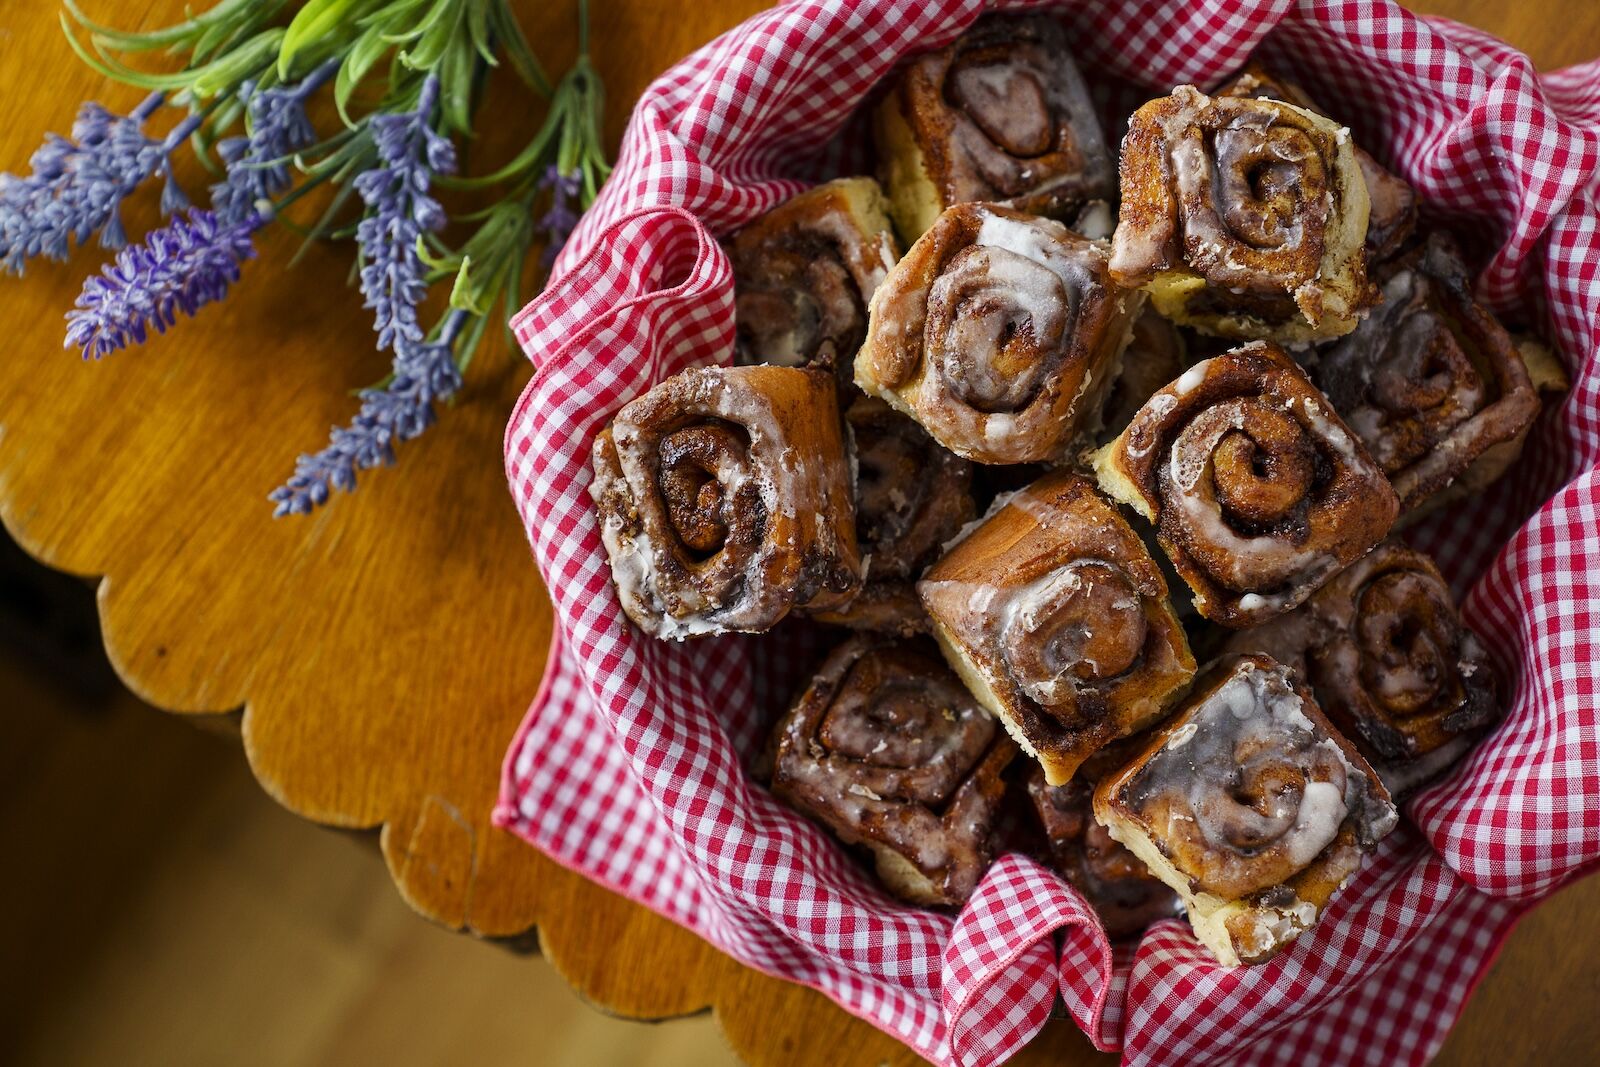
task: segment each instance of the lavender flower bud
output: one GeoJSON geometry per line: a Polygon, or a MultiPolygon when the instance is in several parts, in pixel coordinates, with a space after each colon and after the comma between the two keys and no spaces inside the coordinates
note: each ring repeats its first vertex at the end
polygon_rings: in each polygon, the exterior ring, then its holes
{"type": "Polygon", "coordinates": [[[58,260],[66,259],[71,241],[81,245],[97,232],[104,247],[120,248],[127,242],[118,210],[124,198],[146,179],[161,173],[169,178],[162,197],[162,210],[172,213],[187,203],[168,171],[170,154],[198,125],[198,116],[189,116],[163,140],[154,140],[143,132],[144,121],[165,101],[161,94],[152,95],[129,116],[114,115],[93,101],[81,106],[69,140],[52,134],[30,159],[31,173],[25,177],[0,174],[0,268],[20,275],[27,260],[41,255],[58,260]]]}
{"type": "Polygon", "coordinates": [[[98,275],[87,278],[75,309],[67,313],[66,347],[79,347],[84,357],[100,357],[129,345],[145,342],[150,326],[160,333],[175,323],[179,312],[192,317],[201,306],[221,299],[239,278],[241,262],[255,256],[251,236],[264,220],[256,213],[233,225],[223,225],[210,211],[193,210],[150,234],[143,244],[126,248],[98,275]]]}
{"type": "Polygon", "coordinates": [[[331,59],[298,83],[259,91],[248,81],[241,88],[241,96],[248,101],[249,136],[227,138],[215,146],[226,167],[226,180],[211,186],[212,209],[225,225],[240,221],[253,212],[256,201],[273,198],[288,188],[292,179],[286,162],[294,153],[316,142],[316,132],[305,112],[305,100],[338,71],[339,62],[331,59]]]}
{"type": "Polygon", "coordinates": [[[416,110],[407,113],[377,115],[371,122],[380,165],[357,176],[354,187],[368,208],[356,234],[362,260],[360,280],[366,307],[373,311],[378,348],[395,348],[422,341],[415,310],[427,291],[425,267],[415,248],[422,232],[440,229],[447,219],[442,207],[429,193],[433,174],[455,171],[454,146],[429,125],[438,97],[438,79],[430,75],[423,87],[416,110]]]}
{"type": "Polygon", "coordinates": [[[349,426],[332,430],[328,447],[317,453],[300,456],[291,479],[268,496],[276,506],[274,516],[309,513],[328,500],[332,490],[352,491],[358,472],[394,462],[393,445],[419,437],[435,420],[433,401],[446,399],[458,390],[462,381],[454,357],[454,342],[468,319],[465,311],[451,311],[436,341],[422,344],[404,344],[395,362],[395,376],[385,388],[361,391],[361,408],[349,426]]]}
{"type": "Polygon", "coordinates": [[[576,171],[569,175],[563,175],[555,164],[551,164],[539,182],[539,187],[550,192],[550,203],[545,213],[535,223],[535,230],[545,236],[545,245],[541,259],[546,270],[550,267],[577,225],[579,215],[573,206],[580,194],[580,175],[576,171]]]}

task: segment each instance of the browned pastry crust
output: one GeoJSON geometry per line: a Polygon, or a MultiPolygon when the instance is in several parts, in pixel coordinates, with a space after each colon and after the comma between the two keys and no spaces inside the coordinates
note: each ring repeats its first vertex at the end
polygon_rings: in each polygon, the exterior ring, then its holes
{"type": "MultiPolygon", "coordinates": [[[[1390,257],[1400,248],[1415,229],[1418,211],[1418,199],[1414,189],[1405,181],[1385,168],[1359,146],[1354,146],[1354,152],[1367,188],[1370,204],[1366,244],[1369,260],[1375,262],[1390,257]]],[[[1251,63],[1233,80],[1216,92],[1217,96],[1244,97],[1281,100],[1320,115],[1328,116],[1298,85],[1269,72],[1259,64],[1251,63]]]]}
{"type": "Polygon", "coordinates": [[[595,440],[593,494],[621,605],[633,621],[653,636],[675,639],[729,631],[757,632],[769,629],[796,607],[826,608],[846,603],[862,585],[862,567],[856,543],[850,485],[834,379],[824,371],[767,366],[691,369],[669,379],[623,408],[595,440]]]}
{"type": "Polygon", "coordinates": [[[899,256],[899,248],[891,232],[882,191],[871,178],[844,178],[820,185],[786,201],[733,234],[725,243],[735,276],[737,351],[740,362],[797,366],[814,363],[836,369],[848,381],[854,356],[865,337],[868,305],[875,290],[899,256]]]}
{"type": "Polygon", "coordinates": [[[856,384],[913,417],[941,444],[965,458],[984,463],[1009,464],[1061,459],[1067,455],[1076,433],[1096,429],[1102,401],[1144,295],[1117,287],[1109,277],[1105,244],[1080,237],[1059,223],[993,205],[958,205],[947,210],[893,269],[872,302],[868,337],[855,362],[856,384]]]}
{"type": "Polygon", "coordinates": [[[1100,783],[1094,794],[1095,817],[1183,898],[1197,937],[1227,966],[1265,961],[1313,924],[1331,895],[1356,871],[1360,861],[1398,822],[1391,798],[1352,744],[1339,735],[1287,669],[1264,655],[1227,658],[1205,672],[1178,712],[1156,730],[1137,757],[1100,783]]]}
{"type": "Polygon", "coordinates": [[[846,843],[865,845],[875,856],[880,877],[892,893],[915,904],[958,905],[969,896],[993,859],[995,822],[1005,789],[1002,773],[1017,749],[926,643],[863,635],[851,638],[831,654],[801,698],[778,725],[772,790],[781,800],[825,824],[846,843]]]}
{"type": "Polygon", "coordinates": [[[970,464],[938,446],[915,422],[876,398],[857,396],[845,413],[852,434],[856,467],[855,505],[857,538],[866,568],[866,583],[860,594],[846,607],[815,614],[822,621],[862,629],[909,633],[927,630],[926,618],[914,589],[914,580],[939,552],[941,547],[975,516],[970,464]]]}
{"type": "Polygon", "coordinates": [[[1299,667],[1329,718],[1356,743],[1393,792],[1399,793],[1442,772],[1467,749],[1471,736],[1501,716],[1495,671],[1482,644],[1463,624],[1448,586],[1430,558],[1391,538],[1336,577],[1296,612],[1235,636],[1230,648],[1298,648],[1299,667]]]}
{"type": "Polygon", "coordinates": [[[1166,582],[1139,537],[1086,479],[1066,471],[1051,474],[1007,498],[928,571],[917,586],[944,654],[982,703],[997,715],[1023,746],[1042,765],[1051,784],[1064,784],[1092,752],[1153,722],[1174,701],[1193,675],[1194,665],[1182,628],[1168,603],[1166,582]]]}
{"type": "Polygon", "coordinates": [[[1144,863],[1116,841],[1092,818],[1091,799],[1093,788],[1082,773],[1064,786],[1049,786],[1042,769],[1034,767],[1026,785],[1047,840],[1051,864],[1090,902],[1112,939],[1133,936],[1158,920],[1176,915],[1178,901],[1171,889],[1151,875],[1144,863]]]}
{"type": "Polygon", "coordinates": [[[1193,591],[1196,610],[1209,619],[1239,629],[1297,607],[1333,575],[1383,540],[1398,513],[1399,503],[1384,474],[1299,367],[1274,345],[1259,341],[1197,364],[1146,402],[1125,431],[1093,457],[1102,488],[1152,522],[1164,551],[1193,591]]]}
{"type": "Polygon", "coordinates": [[[1347,334],[1378,295],[1366,279],[1364,246],[1369,206],[1364,180],[1346,132],[1327,119],[1278,100],[1208,96],[1182,85],[1173,94],[1145,104],[1133,116],[1121,150],[1122,203],[1111,262],[1112,274],[1125,285],[1147,287],[1158,310],[1171,319],[1220,336],[1302,342],[1347,334]]]}
{"type": "Polygon", "coordinates": [[[1175,326],[1148,305],[1134,323],[1130,341],[1123,354],[1120,372],[1111,386],[1105,405],[1102,434],[1113,436],[1125,428],[1142,405],[1158,390],[1178,377],[1185,367],[1186,347],[1183,337],[1175,326]]]}
{"type": "Polygon", "coordinates": [[[1520,439],[1539,412],[1539,399],[1517,346],[1494,316],[1472,298],[1472,280],[1450,239],[1436,232],[1420,247],[1388,266],[1383,283],[1384,303],[1350,335],[1318,353],[1312,367],[1314,379],[1389,476],[1406,510],[1414,509],[1445,488],[1495,446],[1520,439]]]}
{"type": "Polygon", "coordinates": [[[980,19],[964,36],[942,50],[912,60],[885,98],[876,115],[879,152],[884,161],[894,220],[904,240],[916,240],[949,205],[971,202],[1003,202],[1032,213],[1063,218],[1086,199],[1111,196],[1115,188],[1114,171],[1095,112],[1060,25],[1047,17],[992,15],[980,19]]]}

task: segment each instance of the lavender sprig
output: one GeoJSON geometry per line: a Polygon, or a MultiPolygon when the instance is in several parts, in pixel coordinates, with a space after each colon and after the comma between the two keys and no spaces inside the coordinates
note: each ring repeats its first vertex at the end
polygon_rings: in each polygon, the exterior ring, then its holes
{"type": "Polygon", "coordinates": [[[75,309],[67,313],[66,347],[80,347],[84,358],[98,358],[132,343],[144,343],[152,325],[159,334],[175,323],[179,312],[192,317],[201,306],[221,299],[240,275],[240,265],[255,254],[251,237],[270,213],[270,206],[263,204],[264,212],[254,212],[239,222],[224,225],[211,211],[195,210],[148,235],[143,244],[124,248],[100,275],[88,277],[75,309]]]}
{"type": "Polygon", "coordinates": [[[361,408],[348,427],[332,429],[329,445],[320,452],[299,456],[292,478],[268,495],[275,506],[274,517],[308,513],[328,501],[332,490],[353,491],[358,471],[394,463],[393,445],[419,437],[435,420],[434,401],[447,399],[459,389],[462,380],[454,355],[455,342],[471,316],[459,308],[447,316],[436,340],[424,343],[404,343],[395,361],[393,379],[384,387],[361,390],[361,408]]]}
{"type": "Polygon", "coordinates": [[[202,121],[199,115],[190,115],[160,141],[144,133],[144,123],[165,101],[165,94],[155,92],[128,116],[115,115],[93,101],[81,106],[69,139],[51,133],[30,160],[30,175],[0,174],[0,269],[20,275],[27,260],[42,255],[59,261],[67,258],[70,241],[82,245],[98,230],[103,248],[122,248],[126,243],[119,210],[122,199],[155,174],[167,175],[160,206],[167,215],[186,207],[188,202],[169,171],[170,154],[202,121]]]}
{"type": "Polygon", "coordinates": [[[248,136],[229,137],[215,146],[226,167],[225,180],[211,187],[212,209],[224,224],[241,221],[255,211],[257,201],[272,199],[291,185],[288,157],[316,143],[316,132],[305,112],[305,100],[337,73],[339,60],[329,60],[299,83],[261,90],[251,81],[242,84],[239,97],[248,101],[249,129],[248,136]]]}
{"type": "Polygon", "coordinates": [[[356,237],[361,256],[360,284],[367,308],[373,311],[378,347],[402,354],[403,345],[423,339],[415,311],[427,291],[426,267],[416,249],[422,232],[440,230],[447,220],[441,204],[428,193],[435,174],[455,171],[454,146],[429,125],[440,92],[438,77],[431,74],[423,84],[415,111],[379,115],[370,122],[381,165],[358,175],[354,184],[368,211],[358,226],[356,237]]]}
{"type": "Polygon", "coordinates": [[[538,184],[538,190],[549,190],[550,198],[548,209],[535,223],[535,230],[544,236],[546,242],[542,256],[542,264],[547,269],[552,265],[577,225],[580,216],[573,206],[579,202],[581,191],[581,173],[576,170],[564,176],[556,164],[551,164],[538,184]]]}

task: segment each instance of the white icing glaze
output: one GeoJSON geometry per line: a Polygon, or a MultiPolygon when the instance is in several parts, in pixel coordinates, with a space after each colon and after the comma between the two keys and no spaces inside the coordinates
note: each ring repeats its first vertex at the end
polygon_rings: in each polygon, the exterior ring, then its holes
{"type": "Polygon", "coordinates": [[[1336,838],[1365,775],[1351,763],[1340,748],[1305,715],[1301,698],[1286,682],[1286,669],[1263,670],[1246,660],[1193,711],[1182,727],[1189,732],[1181,744],[1169,743],[1164,751],[1185,750],[1182,764],[1169,762],[1154,770],[1159,782],[1185,796],[1185,803],[1170,810],[1194,816],[1198,829],[1210,847],[1224,854],[1234,849],[1233,837],[1243,828],[1254,839],[1280,846],[1296,869],[1306,867],[1336,838]],[[1319,768],[1288,806],[1271,806],[1266,812],[1232,797],[1227,784],[1241,773],[1250,778],[1250,764],[1256,757],[1271,762],[1288,758],[1300,765],[1319,768]]]}
{"type": "MultiPolygon", "coordinates": [[[[1175,395],[1181,397],[1200,385],[1204,380],[1207,374],[1209,361],[1205,361],[1185,371],[1173,385],[1173,391],[1175,395]]],[[[1166,397],[1168,410],[1175,402],[1171,396],[1166,397]]]]}

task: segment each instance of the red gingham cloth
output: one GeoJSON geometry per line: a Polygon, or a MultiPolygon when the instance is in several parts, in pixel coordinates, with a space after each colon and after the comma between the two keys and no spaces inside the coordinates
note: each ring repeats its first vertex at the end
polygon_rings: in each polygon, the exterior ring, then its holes
{"type": "Polygon", "coordinates": [[[726,637],[675,645],[646,638],[621,615],[588,493],[591,438],[621,405],[688,365],[728,359],[734,337],[730,265],[714,239],[804,188],[794,167],[862,160],[852,111],[901,57],[952,41],[984,8],[976,1],[809,0],[759,15],[676,65],[645,92],[628,127],[616,172],[562,254],[547,291],[512,322],[538,371],[509,423],[504,449],[509,482],[555,605],[557,625],[544,685],[509,753],[496,819],[558,861],[688,927],[750,966],[812,986],[940,1064],[994,1064],[1015,1052],[1046,1022],[1058,995],[1095,1045],[1143,1064],[1421,1063],[1434,1052],[1517,915],[1600,858],[1600,715],[1595,711],[1600,613],[1600,306],[1600,62],[1540,76],[1513,48],[1459,24],[1416,17],[1383,0],[1117,0],[1055,4],[1087,69],[1115,74],[1155,96],[1182,82],[1212,85],[1255,52],[1290,73],[1423,192],[1432,218],[1460,221],[1491,255],[1481,291],[1500,310],[1539,323],[1561,345],[1575,388],[1540,424],[1514,477],[1415,534],[1468,596],[1464,611],[1516,687],[1509,718],[1452,776],[1408,805],[1409,824],[1390,837],[1294,948],[1259,968],[1219,969],[1178,919],[1158,923],[1137,946],[1110,946],[1079,896],[1055,875],[1018,854],[1001,858],[957,917],[909,908],[889,900],[825,833],[751,785],[744,768],[815,646],[802,624],[765,639],[726,637]]]}

